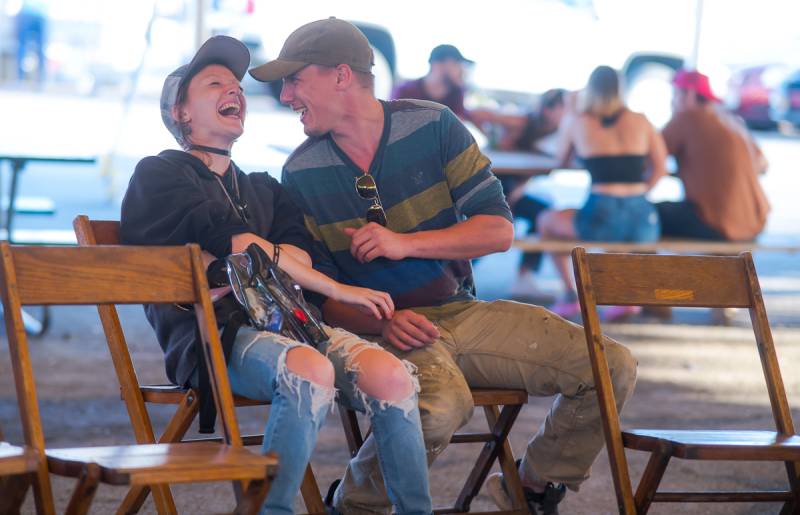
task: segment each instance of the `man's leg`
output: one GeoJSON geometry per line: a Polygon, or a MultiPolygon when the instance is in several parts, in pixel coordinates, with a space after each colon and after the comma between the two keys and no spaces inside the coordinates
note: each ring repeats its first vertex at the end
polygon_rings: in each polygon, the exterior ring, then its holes
{"type": "MultiPolygon", "coordinates": [[[[401,351],[380,341],[382,346],[400,358],[416,366],[420,387],[418,403],[428,462],[432,463],[448,444],[453,433],[470,419],[473,409],[471,393],[467,384],[444,341],[440,338],[427,347],[408,352],[401,351]]],[[[391,506],[385,490],[383,478],[380,471],[374,437],[370,434],[356,456],[350,461],[342,481],[334,496],[334,507],[345,514],[389,513],[391,506]]]]}
{"type": "Polygon", "coordinates": [[[338,328],[328,328],[329,342],[324,351],[334,366],[339,401],[352,408],[368,414],[379,458],[380,468],[389,499],[399,514],[429,514],[432,510],[428,479],[428,466],[421,428],[416,379],[410,372],[411,367],[375,343],[338,328]]]}
{"type": "MultiPolygon", "coordinates": [[[[456,360],[471,387],[520,388],[535,396],[557,396],[550,412],[529,444],[521,465],[523,482],[530,484],[546,481],[565,484],[569,488],[577,491],[581,483],[588,478],[590,468],[604,444],[600,413],[583,329],[540,307],[506,301],[480,303],[452,318],[441,322],[442,327],[453,334],[456,360]]],[[[632,392],[636,375],[636,362],[626,347],[606,338],[606,349],[617,405],[620,410],[632,392]]]]}
{"type": "Polygon", "coordinates": [[[726,240],[725,236],[715,229],[709,226],[698,216],[696,208],[692,202],[680,201],[678,202],[660,202],[655,204],[660,219],[662,236],[690,238],[691,239],[701,239],[722,241],[726,240]]]}
{"type": "MultiPolygon", "coordinates": [[[[547,203],[533,196],[524,196],[515,204],[514,215],[529,221],[528,235],[538,233],[537,222],[537,217],[551,206],[547,203]]],[[[520,271],[529,271],[533,272],[537,271],[541,265],[542,257],[542,253],[538,252],[527,252],[523,254],[520,267],[520,271]]]]}

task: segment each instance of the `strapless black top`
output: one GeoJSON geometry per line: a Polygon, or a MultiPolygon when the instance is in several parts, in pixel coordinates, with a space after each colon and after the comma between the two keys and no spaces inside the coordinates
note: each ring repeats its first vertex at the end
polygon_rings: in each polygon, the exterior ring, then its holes
{"type": "Polygon", "coordinates": [[[592,179],[592,184],[615,183],[635,183],[644,182],[644,175],[646,168],[646,156],[642,155],[608,155],[604,156],[594,156],[580,159],[590,174],[592,179]]]}

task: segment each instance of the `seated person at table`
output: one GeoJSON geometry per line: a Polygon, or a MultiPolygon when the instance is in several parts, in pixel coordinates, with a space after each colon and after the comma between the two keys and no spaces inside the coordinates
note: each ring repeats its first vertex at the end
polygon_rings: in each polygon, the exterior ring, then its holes
{"type": "Polygon", "coordinates": [[[475,62],[465,58],[454,45],[444,44],[436,47],[432,50],[428,61],[430,65],[428,73],[423,77],[401,83],[392,91],[391,99],[413,99],[433,101],[445,105],[462,120],[469,120],[470,116],[464,105],[465,83],[466,68],[475,62]]]}
{"type": "MultiPolygon", "coordinates": [[[[629,110],[622,100],[619,76],[615,70],[607,66],[601,66],[592,71],[578,112],[567,115],[559,144],[557,159],[564,165],[571,161],[572,154],[576,153],[590,174],[592,181],[589,197],[581,209],[549,210],[541,214],[537,224],[542,238],[557,239],[576,239],[590,241],[639,242],[656,241],[659,236],[659,220],[655,207],[644,196],[665,173],[666,151],[661,137],[644,115],[629,110]]],[[[566,290],[564,299],[551,309],[564,317],[574,317],[580,312],[567,255],[554,255],[554,260],[566,290]]],[[[621,309],[608,312],[613,316],[622,315],[635,310],[621,309]]]]}
{"type": "MultiPolygon", "coordinates": [[[[127,244],[154,245],[200,244],[208,261],[245,250],[250,244],[258,245],[303,287],[344,303],[369,317],[382,320],[391,318],[395,309],[388,293],[341,284],[313,269],[308,252],[313,242],[304,225],[303,217],[278,181],[264,173],[244,174],[230,158],[230,150],[245,128],[246,102],[240,83],[251,60],[248,50],[240,41],[222,35],[207,40],[189,64],[182,66],[166,77],[161,96],[162,120],[184,150],[167,150],[139,161],[121,206],[121,240],[127,244]]],[[[368,414],[381,457],[380,466],[389,496],[398,513],[430,513],[432,509],[428,485],[427,463],[417,400],[417,382],[404,362],[374,344],[339,328],[324,327],[330,339],[316,348],[273,332],[260,332],[246,325],[225,346],[232,392],[251,399],[271,402],[270,416],[265,429],[263,449],[278,454],[281,466],[267,497],[262,513],[293,513],[294,501],[320,429],[336,393],[342,402],[368,414]]],[[[176,384],[202,388],[196,352],[194,310],[175,306],[148,306],[145,311],[165,353],[168,377],[176,384]]]]}
{"type": "Polygon", "coordinates": [[[526,114],[518,115],[496,115],[492,121],[502,126],[502,134],[496,146],[499,150],[514,151],[526,151],[548,155],[553,155],[555,151],[548,137],[553,136],[557,133],[565,112],[565,102],[566,90],[557,88],[545,91],[538,100],[537,108],[526,114]]]}
{"type": "Polygon", "coordinates": [[[718,100],[711,90],[708,77],[698,72],[681,70],[674,77],[673,116],[662,132],[669,154],[675,156],[678,176],[684,185],[685,199],[679,202],[663,202],[656,204],[661,220],[663,235],[685,238],[737,241],[752,241],[764,228],[770,208],[768,200],[758,181],[758,175],[766,171],[768,162],[740,119],[717,107],[718,100]]]}
{"type": "MultiPolygon", "coordinates": [[[[496,147],[501,150],[534,152],[539,154],[552,155],[554,151],[549,143],[556,135],[565,111],[564,99],[565,89],[551,89],[541,95],[536,109],[525,115],[495,115],[492,120],[492,124],[499,124],[502,128],[502,136],[496,147]]],[[[551,206],[545,199],[525,192],[528,177],[503,174],[499,177],[507,201],[515,218],[520,218],[529,222],[527,234],[537,233],[536,220],[541,213],[551,206]]],[[[518,276],[511,289],[511,296],[516,300],[536,303],[546,301],[551,301],[552,297],[543,294],[536,285],[534,273],[541,267],[542,253],[527,252],[523,254],[518,271],[518,276]]]]}

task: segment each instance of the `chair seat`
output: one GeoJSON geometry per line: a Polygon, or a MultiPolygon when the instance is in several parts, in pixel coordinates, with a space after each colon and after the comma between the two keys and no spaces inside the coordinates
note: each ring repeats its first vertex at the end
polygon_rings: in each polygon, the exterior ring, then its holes
{"type": "Polygon", "coordinates": [[[233,447],[211,442],[181,443],[54,449],[46,450],[50,472],[73,477],[80,475],[86,462],[99,465],[102,482],[119,485],[128,484],[142,484],[177,483],[195,481],[242,480],[264,478],[268,468],[272,476],[277,469],[278,458],[272,454],[260,455],[241,447],[233,447]]]}
{"type": "Polygon", "coordinates": [[[10,444],[6,442],[0,442],[0,476],[5,475],[12,475],[34,471],[36,468],[37,457],[36,453],[32,450],[10,444]]]}
{"type": "Polygon", "coordinates": [[[493,389],[473,388],[471,390],[474,406],[510,405],[519,404],[526,404],[528,401],[528,394],[525,390],[511,389],[493,389]]]}
{"type": "Polygon", "coordinates": [[[785,436],[773,431],[765,431],[691,430],[668,430],[634,429],[623,432],[623,442],[625,447],[645,451],[655,451],[665,445],[669,446],[669,455],[683,459],[746,460],[767,460],[784,461],[788,459],[795,461],[800,460],[800,435],[785,436]]]}

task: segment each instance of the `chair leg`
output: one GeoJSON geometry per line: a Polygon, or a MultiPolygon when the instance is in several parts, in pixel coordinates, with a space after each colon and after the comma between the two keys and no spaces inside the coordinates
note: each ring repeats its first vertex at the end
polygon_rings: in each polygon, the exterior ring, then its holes
{"type": "Polygon", "coordinates": [[[55,504],[51,484],[49,478],[49,471],[47,462],[44,459],[38,466],[36,471],[32,474],[34,497],[37,515],[55,515],[55,504]]]}
{"type": "Polygon", "coordinates": [[[250,481],[247,491],[243,494],[236,507],[234,514],[239,515],[257,515],[268,493],[273,478],[269,478],[250,481]]]}
{"type": "MultiPolygon", "coordinates": [[[[506,437],[498,453],[498,460],[502,469],[506,486],[512,498],[512,507],[516,510],[522,510],[521,513],[527,513],[527,502],[526,502],[519,472],[510,443],[506,437]]],[[[491,416],[487,409],[486,416],[491,428],[496,423],[499,416],[499,409],[495,406],[491,406],[491,416]]]]}
{"type": "Polygon", "coordinates": [[[468,512],[473,498],[477,495],[501,449],[521,409],[522,405],[510,405],[504,406],[498,417],[495,415],[497,406],[485,406],[484,410],[489,421],[496,416],[496,423],[490,425],[490,430],[494,438],[486,442],[461,491],[454,506],[459,512],[468,512]]]}
{"type": "Polygon", "coordinates": [[[15,515],[20,513],[21,506],[25,498],[30,485],[33,478],[31,474],[21,474],[13,476],[0,477],[0,513],[15,515]]]}
{"type": "Polygon", "coordinates": [[[75,489],[64,515],[83,515],[87,513],[95,495],[101,474],[100,468],[97,464],[89,463],[82,470],[75,489]]]}
{"type": "Polygon", "coordinates": [[[671,457],[669,447],[662,447],[652,453],[638,485],[635,495],[635,503],[637,515],[643,515],[647,513],[655,495],[657,489],[664,474],[671,457]]]}
{"type": "Polygon", "coordinates": [[[800,463],[790,462],[785,462],[791,491],[794,496],[794,500],[785,502],[780,512],[780,515],[800,514],[800,463]]]}
{"type": "Polygon", "coordinates": [[[326,513],[326,508],[322,499],[320,490],[316,481],[312,468],[311,463],[309,463],[306,468],[302,484],[301,485],[301,493],[308,513],[313,515],[326,513]]]}
{"type": "Polygon", "coordinates": [[[361,432],[357,416],[355,411],[340,404],[337,407],[339,412],[351,457],[355,457],[364,442],[364,438],[361,432]]]}
{"type": "MultiPolygon", "coordinates": [[[[181,441],[189,429],[199,410],[199,403],[195,395],[186,394],[158,440],[158,443],[173,443],[181,441]]],[[[136,485],[129,490],[116,512],[120,515],[138,513],[152,489],[149,485],[136,485]]],[[[152,486],[156,508],[159,515],[168,515],[178,513],[168,484],[152,486]]]]}

